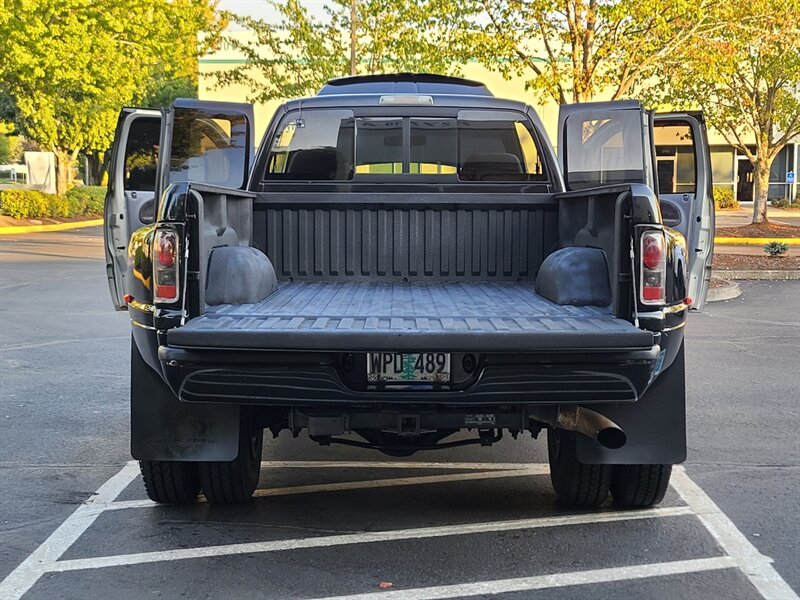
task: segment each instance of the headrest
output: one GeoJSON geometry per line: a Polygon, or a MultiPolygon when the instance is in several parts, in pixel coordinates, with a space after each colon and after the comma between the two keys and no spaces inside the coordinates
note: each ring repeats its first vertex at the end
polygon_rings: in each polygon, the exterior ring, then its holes
{"type": "Polygon", "coordinates": [[[476,153],[468,156],[462,165],[459,174],[460,180],[471,181],[519,181],[524,180],[524,174],[520,160],[516,155],[509,153],[476,153]]]}
{"type": "Polygon", "coordinates": [[[321,180],[337,180],[339,165],[343,162],[338,151],[333,148],[315,148],[298,150],[291,154],[286,172],[291,174],[298,179],[321,180]]]}

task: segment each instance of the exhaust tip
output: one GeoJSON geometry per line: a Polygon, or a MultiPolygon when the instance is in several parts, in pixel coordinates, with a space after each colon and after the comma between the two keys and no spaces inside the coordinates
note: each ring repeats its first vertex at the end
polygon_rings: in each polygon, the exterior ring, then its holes
{"type": "Polygon", "coordinates": [[[597,432],[597,441],[602,446],[609,449],[618,449],[625,445],[627,437],[623,430],[615,427],[608,427],[597,432]]]}

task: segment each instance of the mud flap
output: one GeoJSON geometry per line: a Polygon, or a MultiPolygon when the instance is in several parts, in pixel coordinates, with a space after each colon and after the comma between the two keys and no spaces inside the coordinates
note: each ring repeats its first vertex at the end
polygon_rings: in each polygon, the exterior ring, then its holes
{"type": "Polygon", "coordinates": [[[133,339],[131,349],[131,454],[137,460],[191,461],[231,461],[237,457],[240,418],[238,405],[200,404],[187,404],[179,401],[159,375],[145,363],[133,339]]]}
{"type": "Polygon", "coordinates": [[[607,416],[621,426],[627,436],[627,442],[623,447],[615,450],[607,449],[586,437],[578,436],[578,460],[585,464],[675,464],[683,462],[686,457],[686,431],[684,346],[682,342],[672,364],[652,385],[635,404],[626,405],[604,404],[592,405],[591,408],[607,416]]]}

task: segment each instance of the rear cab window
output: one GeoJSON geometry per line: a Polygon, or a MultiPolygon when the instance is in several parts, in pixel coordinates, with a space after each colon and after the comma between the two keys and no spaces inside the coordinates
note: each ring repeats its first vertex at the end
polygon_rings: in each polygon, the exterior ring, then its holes
{"type": "Polygon", "coordinates": [[[493,110],[462,110],[455,116],[357,116],[350,110],[326,109],[312,109],[288,113],[279,124],[270,143],[264,177],[265,181],[379,181],[387,176],[401,176],[411,181],[421,181],[432,178],[455,182],[542,182],[548,180],[536,134],[529,119],[522,112],[493,110]]]}

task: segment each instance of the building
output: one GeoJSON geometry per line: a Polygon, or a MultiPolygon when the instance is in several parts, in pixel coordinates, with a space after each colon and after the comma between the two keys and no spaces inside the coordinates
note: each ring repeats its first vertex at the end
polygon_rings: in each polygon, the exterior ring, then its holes
{"type": "MultiPolygon", "coordinates": [[[[730,189],[740,202],[753,202],[753,168],[747,157],[728,144],[720,133],[711,128],[709,135],[714,183],[715,187],[730,189]]],[[[505,80],[500,74],[487,69],[477,62],[470,62],[462,67],[462,76],[484,82],[495,95],[527,102],[534,105],[555,145],[558,116],[558,105],[552,101],[541,103],[525,87],[523,78],[505,80]]],[[[241,86],[228,86],[221,88],[215,85],[214,72],[231,68],[244,62],[240,54],[223,44],[222,48],[213,54],[202,57],[199,62],[199,95],[200,99],[246,102],[251,90],[241,86]]],[[[770,179],[769,199],[798,199],[798,183],[787,183],[787,172],[797,173],[800,166],[800,139],[784,148],[773,163],[770,179]]],[[[678,139],[671,151],[669,145],[659,144],[658,167],[661,182],[672,179],[673,191],[680,192],[682,178],[686,178],[687,163],[686,154],[682,155],[680,141],[678,139]]],[[[269,103],[255,105],[257,142],[263,133],[275,109],[281,103],[277,100],[269,103]]],[[[243,31],[230,31],[225,35],[246,38],[251,34],[243,31]]]]}

